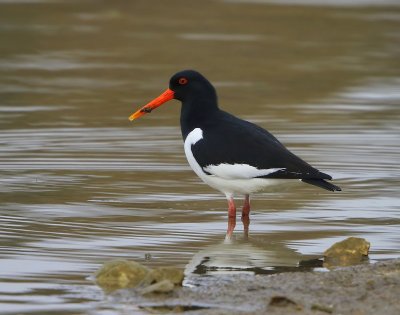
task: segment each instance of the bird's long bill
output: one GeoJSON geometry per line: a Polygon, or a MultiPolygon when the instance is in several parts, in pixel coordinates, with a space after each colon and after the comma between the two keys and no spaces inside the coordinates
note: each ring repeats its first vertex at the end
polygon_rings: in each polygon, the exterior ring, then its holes
{"type": "Polygon", "coordinates": [[[132,121],[146,114],[147,113],[149,113],[156,108],[160,106],[166,102],[174,98],[174,93],[175,92],[170,89],[168,89],[165,91],[159,96],[150,102],[134,113],[129,117],[129,120],[132,121]]]}

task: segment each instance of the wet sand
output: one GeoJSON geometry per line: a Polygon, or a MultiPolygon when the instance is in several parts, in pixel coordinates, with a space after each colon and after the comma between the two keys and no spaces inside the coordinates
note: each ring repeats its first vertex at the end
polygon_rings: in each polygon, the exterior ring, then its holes
{"type": "Polygon", "coordinates": [[[400,258],[377,263],[346,267],[327,272],[302,272],[284,273],[266,276],[244,274],[231,276],[221,275],[202,279],[199,286],[179,288],[168,294],[155,294],[144,297],[135,296],[134,291],[124,290],[115,293],[113,297],[117,300],[130,304],[136,304],[143,314],[183,313],[188,314],[311,314],[350,314],[354,315],[381,314],[389,315],[400,314],[400,258]]]}

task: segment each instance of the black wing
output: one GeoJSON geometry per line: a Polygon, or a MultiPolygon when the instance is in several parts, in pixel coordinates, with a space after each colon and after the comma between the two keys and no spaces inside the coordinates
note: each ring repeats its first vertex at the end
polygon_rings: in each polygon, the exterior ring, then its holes
{"type": "Polygon", "coordinates": [[[209,165],[230,164],[247,164],[261,170],[278,168],[276,169],[282,169],[269,174],[256,177],[267,178],[292,179],[311,179],[315,180],[326,179],[333,179],[329,175],[319,171],[292,153],[287,149],[271,134],[267,131],[256,125],[238,118],[220,110],[213,119],[205,122],[200,127],[203,131],[203,139],[192,146],[192,151],[195,158],[203,170],[209,165]]]}

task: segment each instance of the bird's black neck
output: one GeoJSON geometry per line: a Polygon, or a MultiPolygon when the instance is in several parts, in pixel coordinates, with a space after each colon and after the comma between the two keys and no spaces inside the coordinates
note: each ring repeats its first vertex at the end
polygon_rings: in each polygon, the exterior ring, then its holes
{"type": "Polygon", "coordinates": [[[209,93],[205,95],[199,95],[196,97],[192,97],[189,99],[182,101],[181,113],[180,120],[182,136],[184,140],[191,131],[196,128],[201,128],[206,122],[212,116],[219,111],[216,93],[209,93]]]}

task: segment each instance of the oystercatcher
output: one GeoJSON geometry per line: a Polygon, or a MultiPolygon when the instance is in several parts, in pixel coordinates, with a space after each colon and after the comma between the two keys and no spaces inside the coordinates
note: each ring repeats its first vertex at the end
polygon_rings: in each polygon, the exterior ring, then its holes
{"type": "Polygon", "coordinates": [[[236,209],[233,198],[235,194],[244,194],[244,204],[242,210],[242,219],[245,229],[245,236],[248,232],[250,205],[250,194],[282,181],[297,179],[309,184],[331,191],[340,191],[341,188],[326,181],[331,180],[331,176],[316,169],[291,152],[268,131],[250,122],[238,118],[220,109],[218,105],[216,91],[212,84],[202,75],[198,72],[193,70],[184,70],[173,75],[169,83],[169,88],[162,94],[130,116],[131,121],[140,117],[172,99],[176,99],[182,102],[180,121],[185,153],[190,166],[201,179],[210,186],[224,193],[228,201],[228,227],[226,237],[231,238],[236,222],[236,209]]]}

